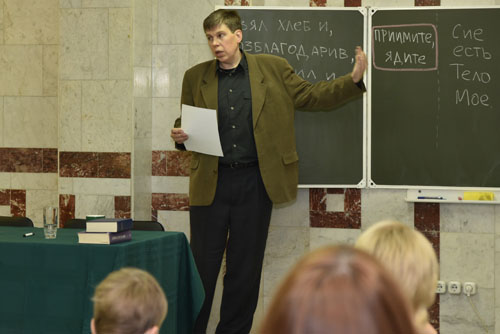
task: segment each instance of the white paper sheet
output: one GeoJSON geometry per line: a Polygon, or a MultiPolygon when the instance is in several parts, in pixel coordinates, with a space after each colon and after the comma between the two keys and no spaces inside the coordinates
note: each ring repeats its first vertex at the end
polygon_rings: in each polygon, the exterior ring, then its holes
{"type": "Polygon", "coordinates": [[[217,156],[223,156],[218,129],[216,110],[195,107],[182,104],[182,128],[189,137],[184,143],[187,150],[217,156]]]}

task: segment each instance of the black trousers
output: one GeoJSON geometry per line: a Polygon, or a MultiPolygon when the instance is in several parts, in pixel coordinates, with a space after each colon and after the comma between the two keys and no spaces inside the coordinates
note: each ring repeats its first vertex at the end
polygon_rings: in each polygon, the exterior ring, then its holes
{"type": "Polygon", "coordinates": [[[235,333],[248,334],[251,328],[254,314],[258,299],[262,266],[272,208],[272,204],[264,187],[258,166],[235,169],[219,166],[218,182],[214,202],[209,206],[190,206],[191,249],[205,289],[205,300],[195,325],[194,333],[205,333],[208,322],[218,275],[226,246],[226,269],[219,323],[216,330],[216,334],[235,333]]]}

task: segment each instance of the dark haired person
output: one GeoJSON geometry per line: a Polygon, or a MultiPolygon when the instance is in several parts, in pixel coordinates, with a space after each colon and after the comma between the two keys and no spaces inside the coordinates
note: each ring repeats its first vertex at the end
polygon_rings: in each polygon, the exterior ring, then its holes
{"type": "MultiPolygon", "coordinates": [[[[241,19],[235,10],[220,9],[210,14],[204,21],[203,26],[208,43],[215,59],[194,66],[185,73],[182,86],[181,104],[217,110],[219,133],[224,156],[220,157],[192,152],[189,194],[190,210],[191,247],[205,290],[206,298],[195,327],[195,333],[205,333],[213,298],[216,282],[224,252],[227,248],[223,296],[217,333],[246,333],[250,331],[257,302],[265,247],[273,204],[289,202],[296,198],[298,179],[298,156],[296,150],[294,126],[294,110],[328,110],[352,98],[362,95],[364,86],[361,80],[366,67],[366,57],[360,47],[356,51],[356,60],[352,73],[331,81],[325,81],[313,84],[299,77],[285,59],[271,55],[254,55],[242,52],[239,45],[242,40],[241,19]]],[[[176,143],[177,149],[185,149],[183,143],[189,137],[181,128],[180,117],[171,131],[171,137],[176,143]]]]}
{"type": "Polygon", "coordinates": [[[416,334],[409,304],[390,273],[376,260],[366,252],[345,246],[323,248],[306,255],[285,278],[272,301],[259,333],[264,334],[416,334]]]}

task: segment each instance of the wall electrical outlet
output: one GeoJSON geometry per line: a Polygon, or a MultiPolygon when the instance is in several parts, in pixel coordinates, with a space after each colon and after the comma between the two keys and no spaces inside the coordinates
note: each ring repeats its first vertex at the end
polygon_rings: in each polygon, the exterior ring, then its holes
{"type": "Polygon", "coordinates": [[[469,296],[476,294],[477,290],[477,288],[476,283],[472,282],[464,282],[463,287],[463,293],[469,296]]]}
{"type": "Polygon", "coordinates": [[[452,281],[448,282],[448,292],[451,294],[460,294],[461,292],[461,283],[457,281],[452,281]]]}
{"type": "Polygon", "coordinates": [[[442,294],[446,293],[446,282],[444,281],[439,281],[437,282],[436,293],[438,294],[442,294]]]}

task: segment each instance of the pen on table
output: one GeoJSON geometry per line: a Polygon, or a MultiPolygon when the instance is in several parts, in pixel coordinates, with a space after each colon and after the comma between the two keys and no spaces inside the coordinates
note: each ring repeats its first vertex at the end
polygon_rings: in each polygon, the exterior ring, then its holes
{"type": "Polygon", "coordinates": [[[29,237],[34,235],[34,232],[30,232],[23,234],[23,237],[29,237]]]}
{"type": "Polygon", "coordinates": [[[441,200],[445,200],[445,198],[441,196],[418,196],[417,199],[430,199],[441,200]]]}

